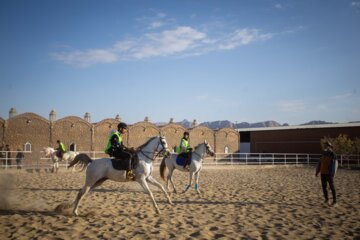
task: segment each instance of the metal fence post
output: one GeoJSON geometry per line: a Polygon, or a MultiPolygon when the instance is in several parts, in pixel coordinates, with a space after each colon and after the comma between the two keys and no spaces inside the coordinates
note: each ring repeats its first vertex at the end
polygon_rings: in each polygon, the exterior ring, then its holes
{"type": "Polygon", "coordinates": [[[259,165],[261,165],[261,152],[259,155],[259,165]]]}
{"type": "Polygon", "coordinates": [[[340,165],[342,168],[343,164],[343,155],[340,155],[340,165]]]}
{"type": "Polygon", "coordinates": [[[309,166],[309,154],[307,154],[307,163],[309,166]]]}
{"type": "Polygon", "coordinates": [[[6,152],[5,156],[6,154],[5,159],[5,169],[9,168],[8,167],[8,152],[6,152]]]}

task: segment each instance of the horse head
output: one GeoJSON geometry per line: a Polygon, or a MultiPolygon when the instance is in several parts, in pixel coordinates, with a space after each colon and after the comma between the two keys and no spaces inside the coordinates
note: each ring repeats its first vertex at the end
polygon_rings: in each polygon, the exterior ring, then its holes
{"type": "Polygon", "coordinates": [[[171,151],[168,150],[168,145],[166,140],[165,137],[161,136],[157,136],[159,137],[154,137],[150,139],[145,143],[138,148],[140,153],[144,154],[148,159],[152,159],[155,158],[161,154],[167,154],[171,151]],[[153,156],[154,152],[157,152],[157,154],[154,158],[153,156]]]}
{"type": "Polygon", "coordinates": [[[159,139],[160,144],[158,144],[158,146],[156,150],[159,153],[163,153],[167,155],[170,154],[170,151],[169,151],[167,142],[164,136],[160,136],[159,139]]]}
{"type": "Polygon", "coordinates": [[[45,156],[48,157],[52,157],[53,153],[54,155],[55,150],[53,148],[49,147],[44,147],[45,156]]]}
{"type": "Polygon", "coordinates": [[[208,142],[207,141],[206,139],[204,142],[206,149],[206,153],[211,156],[214,156],[215,154],[215,153],[208,142]]]}
{"type": "Polygon", "coordinates": [[[205,154],[211,155],[209,156],[214,156],[215,154],[215,153],[212,149],[209,143],[206,140],[202,143],[201,143],[195,147],[194,153],[200,157],[201,158],[202,158],[206,155],[205,154]]]}

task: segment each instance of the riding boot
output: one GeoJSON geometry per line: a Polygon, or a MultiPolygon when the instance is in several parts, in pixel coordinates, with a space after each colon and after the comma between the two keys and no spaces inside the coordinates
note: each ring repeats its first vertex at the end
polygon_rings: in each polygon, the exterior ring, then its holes
{"type": "Polygon", "coordinates": [[[127,170],[126,175],[126,179],[131,181],[134,180],[135,180],[135,176],[132,170],[127,170]]]}
{"type": "Polygon", "coordinates": [[[132,162],[131,158],[129,159],[128,160],[128,166],[127,170],[126,175],[127,180],[134,180],[135,176],[132,170],[132,166],[131,162],[132,162]]]}
{"type": "Polygon", "coordinates": [[[187,158],[185,158],[184,163],[184,164],[183,168],[185,169],[189,168],[187,167],[189,163],[189,159],[187,158]]]}

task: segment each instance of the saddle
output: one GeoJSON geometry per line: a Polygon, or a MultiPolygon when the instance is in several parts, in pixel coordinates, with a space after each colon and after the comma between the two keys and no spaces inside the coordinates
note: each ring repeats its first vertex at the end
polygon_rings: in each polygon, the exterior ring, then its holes
{"type": "Polygon", "coordinates": [[[57,150],[56,155],[58,158],[62,158],[64,153],[62,151],[58,151],[57,150]]]}
{"type": "Polygon", "coordinates": [[[136,168],[138,164],[139,160],[137,154],[134,154],[130,160],[131,161],[129,161],[123,159],[113,158],[111,160],[113,168],[117,170],[128,170],[132,170],[136,168]],[[130,165],[130,169],[129,168],[129,163],[130,165]]]}
{"type": "Polygon", "coordinates": [[[183,166],[185,162],[186,161],[187,161],[187,165],[190,165],[192,161],[192,154],[190,154],[190,158],[188,159],[185,157],[181,155],[178,155],[176,159],[176,164],[183,166]]]}

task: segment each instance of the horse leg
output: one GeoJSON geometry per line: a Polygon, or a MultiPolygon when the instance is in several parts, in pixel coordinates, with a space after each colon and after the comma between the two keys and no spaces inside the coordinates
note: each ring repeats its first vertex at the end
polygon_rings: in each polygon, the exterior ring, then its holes
{"type": "Polygon", "coordinates": [[[155,208],[157,213],[160,214],[160,211],[156,202],[154,198],[153,194],[150,189],[146,181],[144,176],[138,179],[136,179],[141,186],[142,186],[145,191],[145,192],[149,194],[153,203],[154,208],[155,208]]]}
{"type": "Polygon", "coordinates": [[[168,200],[168,201],[172,206],[173,204],[171,200],[170,197],[164,187],[156,180],[151,176],[150,175],[147,179],[148,182],[155,186],[156,186],[162,190],[168,200]]]}
{"type": "Polygon", "coordinates": [[[194,175],[194,172],[190,171],[189,174],[189,183],[186,187],[183,193],[184,193],[191,187],[193,175],[194,175]]]}
{"type": "Polygon", "coordinates": [[[173,192],[176,193],[177,193],[175,186],[172,179],[174,168],[170,169],[169,170],[169,171],[167,179],[167,187],[169,191],[169,184],[168,181],[169,183],[169,179],[171,183],[173,188],[173,192]]]}
{"type": "Polygon", "coordinates": [[[198,194],[200,194],[199,187],[199,175],[200,171],[199,171],[195,173],[195,190],[196,190],[198,194]]]}
{"type": "Polygon", "coordinates": [[[101,179],[100,179],[92,186],[90,190],[91,190],[99,186],[104,182],[108,179],[107,178],[103,178],[101,179]]]}
{"type": "Polygon", "coordinates": [[[73,204],[74,206],[74,207],[73,211],[74,215],[78,216],[78,208],[81,201],[85,195],[85,194],[89,192],[91,188],[89,185],[85,185],[82,189],[80,189],[76,198],[73,204]]]}
{"type": "Polygon", "coordinates": [[[55,162],[53,165],[53,173],[57,173],[58,171],[58,162],[55,162]]]}

